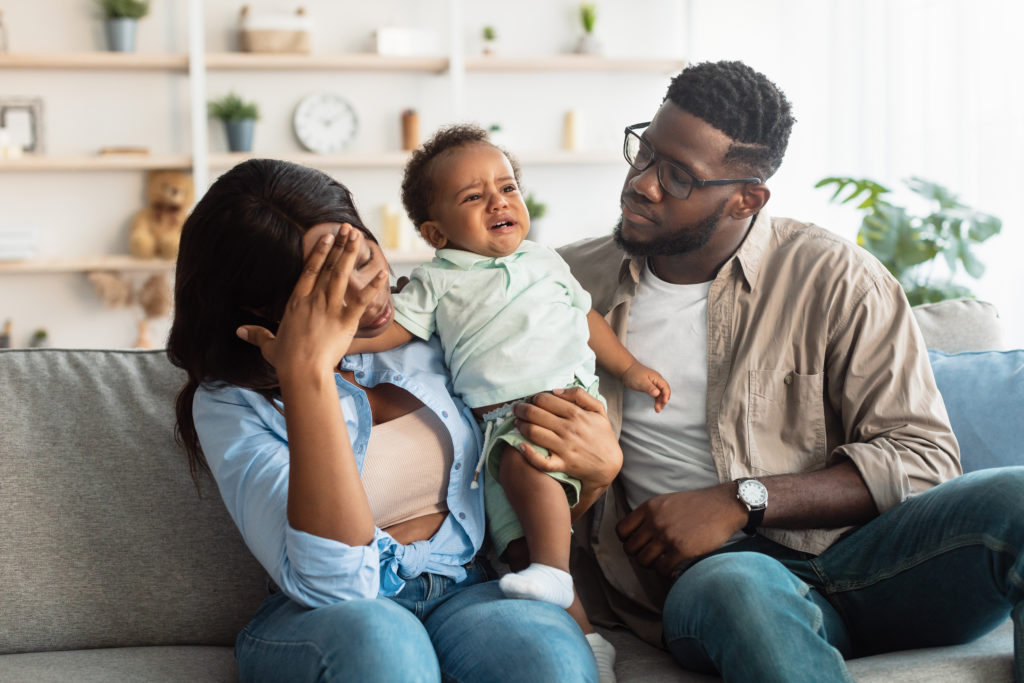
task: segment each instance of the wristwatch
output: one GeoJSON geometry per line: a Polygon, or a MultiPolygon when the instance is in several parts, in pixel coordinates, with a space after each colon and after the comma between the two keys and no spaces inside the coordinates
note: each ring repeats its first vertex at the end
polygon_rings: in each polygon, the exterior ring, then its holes
{"type": "Polygon", "coordinates": [[[737,499],[748,508],[748,523],[742,530],[746,535],[754,536],[758,527],[762,524],[767,504],[767,490],[763,483],[753,478],[741,478],[736,480],[737,486],[737,499]]]}

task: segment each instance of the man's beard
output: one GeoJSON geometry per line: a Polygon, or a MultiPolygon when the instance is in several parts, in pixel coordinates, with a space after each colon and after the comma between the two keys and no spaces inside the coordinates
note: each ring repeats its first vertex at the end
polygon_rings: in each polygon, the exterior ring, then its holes
{"type": "Polygon", "coordinates": [[[723,214],[728,200],[724,200],[704,218],[696,222],[679,227],[670,234],[646,241],[632,240],[625,237],[622,232],[622,220],[621,215],[613,233],[616,244],[629,255],[636,257],[667,256],[693,252],[705,245],[714,233],[723,214]]]}

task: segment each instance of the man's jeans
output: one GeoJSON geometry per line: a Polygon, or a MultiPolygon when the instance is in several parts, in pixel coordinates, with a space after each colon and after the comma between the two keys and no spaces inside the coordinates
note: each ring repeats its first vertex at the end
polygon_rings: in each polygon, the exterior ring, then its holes
{"type": "Polygon", "coordinates": [[[567,612],[549,603],[504,598],[496,581],[485,581],[483,571],[471,568],[469,577],[458,585],[448,578],[425,574],[408,582],[398,597],[347,601],[318,609],[305,609],[279,592],[267,598],[251,622],[237,638],[236,649],[240,681],[309,681],[443,681],[460,682],[517,681],[597,681],[596,663],[589,645],[567,612]]]}
{"type": "Polygon", "coordinates": [[[695,563],[677,579],[666,601],[663,618],[666,645],[687,670],[718,672],[728,681],[852,681],[842,659],[895,650],[964,643],[981,636],[1012,615],[1015,634],[1015,677],[1022,681],[1024,618],[1024,557],[1024,466],[979,471],[948,481],[893,508],[841,540],[815,558],[757,537],[741,541],[695,563]]]}

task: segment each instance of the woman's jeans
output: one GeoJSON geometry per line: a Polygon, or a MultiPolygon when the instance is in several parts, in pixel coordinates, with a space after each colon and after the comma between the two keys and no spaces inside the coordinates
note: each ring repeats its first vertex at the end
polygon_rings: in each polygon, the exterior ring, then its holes
{"type": "Polygon", "coordinates": [[[471,566],[468,577],[460,583],[435,575],[425,574],[408,582],[398,597],[347,601],[315,609],[303,608],[279,591],[266,599],[251,622],[238,637],[235,652],[241,681],[331,681],[370,682],[440,681],[484,683],[491,681],[597,681],[596,663],[587,641],[567,612],[549,603],[505,598],[495,581],[487,581],[482,569],[471,566]]]}
{"type": "Polygon", "coordinates": [[[852,681],[842,659],[904,649],[964,643],[985,634],[1012,615],[1015,634],[1015,677],[1021,682],[1024,627],[1024,557],[1024,466],[978,471],[946,482],[897,506],[842,539],[816,558],[783,547],[759,536],[726,547],[692,565],[677,579],[666,600],[663,617],[665,644],[685,669],[720,673],[726,681],[852,681]]]}

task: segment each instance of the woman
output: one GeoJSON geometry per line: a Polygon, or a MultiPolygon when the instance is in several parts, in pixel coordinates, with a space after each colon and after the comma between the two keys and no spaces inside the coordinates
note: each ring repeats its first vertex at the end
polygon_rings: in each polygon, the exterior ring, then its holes
{"type": "MultiPolygon", "coordinates": [[[[590,648],[567,613],[548,603],[505,599],[477,556],[484,533],[482,490],[469,487],[481,440],[470,411],[451,394],[451,383],[436,339],[373,355],[345,356],[352,338],[380,335],[392,322],[386,259],[355,211],[348,189],[318,171],[279,161],[253,159],[218,178],[185,223],[177,262],[174,320],[168,344],[168,356],[189,375],[177,401],[178,429],[194,471],[209,469],[245,541],[277,586],[236,641],[236,655],[242,680],[597,680],[590,648]]],[[[622,459],[599,402],[582,392],[543,396],[521,409],[530,438],[556,453],[546,467],[564,467],[584,482],[581,512],[605,490],[622,459]]]]}

